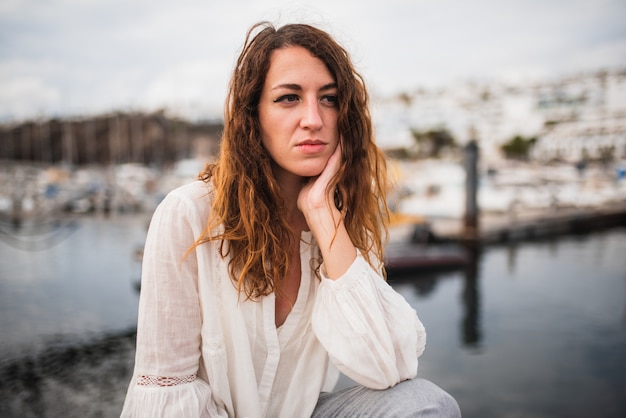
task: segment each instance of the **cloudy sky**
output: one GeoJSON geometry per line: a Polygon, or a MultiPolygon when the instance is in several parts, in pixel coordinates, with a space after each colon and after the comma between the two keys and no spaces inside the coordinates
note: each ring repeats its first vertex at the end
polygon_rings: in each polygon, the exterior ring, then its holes
{"type": "Polygon", "coordinates": [[[417,88],[449,85],[461,80],[498,78],[512,80],[565,75],[602,68],[626,68],[626,0],[319,0],[313,1],[257,0],[0,0],[0,121],[20,120],[24,118],[90,114],[115,110],[152,110],[163,107],[195,117],[219,118],[230,72],[249,26],[260,20],[269,20],[278,24],[296,21],[315,24],[331,32],[351,53],[357,67],[366,79],[374,96],[380,97],[417,88]]]}

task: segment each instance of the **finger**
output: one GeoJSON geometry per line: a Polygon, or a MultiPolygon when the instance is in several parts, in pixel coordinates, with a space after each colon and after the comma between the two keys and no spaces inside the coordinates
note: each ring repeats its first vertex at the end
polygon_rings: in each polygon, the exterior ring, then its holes
{"type": "Polygon", "coordinates": [[[325,170],[322,174],[327,174],[329,177],[329,179],[338,172],[341,164],[342,155],[340,142],[332,154],[327,162],[325,170]]]}

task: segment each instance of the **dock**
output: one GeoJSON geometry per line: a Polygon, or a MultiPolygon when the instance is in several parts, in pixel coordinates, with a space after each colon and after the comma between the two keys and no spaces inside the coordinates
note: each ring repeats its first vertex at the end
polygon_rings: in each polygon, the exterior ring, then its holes
{"type": "Polygon", "coordinates": [[[437,270],[452,270],[464,268],[471,262],[474,249],[479,246],[500,245],[526,241],[549,239],[562,235],[587,233],[613,227],[626,226],[626,202],[594,208],[561,208],[550,210],[538,210],[504,214],[487,213],[479,215],[477,227],[469,237],[462,219],[431,219],[415,224],[404,224],[393,227],[390,231],[390,241],[387,247],[385,264],[389,274],[403,274],[437,270]],[[416,232],[421,239],[415,239],[416,232]],[[423,232],[428,229],[428,236],[423,232]]]}
{"type": "Polygon", "coordinates": [[[471,241],[486,245],[529,240],[546,239],[560,235],[585,233],[596,230],[619,226],[626,226],[626,201],[598,207],[588,208],[565,208],[521,211],[514,213],[490,213],[480,214],[475,237],[468,237],[465,231],[462,219],[434,219],[430,221],[434,235],[443,239],[461,243],[471,241]]]}

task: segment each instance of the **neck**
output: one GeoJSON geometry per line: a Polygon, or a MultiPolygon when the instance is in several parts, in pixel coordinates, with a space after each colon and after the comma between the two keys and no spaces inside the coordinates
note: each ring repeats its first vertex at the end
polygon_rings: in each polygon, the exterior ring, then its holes
{"type": "Polygon", "coordinates": [[[287,213],[287,220],[296,233],[299,233],[304,230],[309,230],[303,214],[297,207],[297,202],[299,194],[306,180],[302,177],[290,175],[283,175],[276,178],[279,185],[282,197],[284,200],[287,213]]]}

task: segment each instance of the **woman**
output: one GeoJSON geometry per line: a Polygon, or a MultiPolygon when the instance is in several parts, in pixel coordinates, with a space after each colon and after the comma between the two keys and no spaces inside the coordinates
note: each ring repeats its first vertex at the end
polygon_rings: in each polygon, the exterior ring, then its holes
{"type": "Polygon", "coordinates": [[[456,401],[429,381],[416,378],[418,359],[425,346],[425,331],[414,310],[384,281],[382,262],[388,212],[385,200],[386,179],[384,157],[374,143],[366,89],[345,52],[327,33],[307,25],[287,25],[277,30],[265,22],[254,26],[249,32],[230,83],[220,159],[206,168],[198,181],[170,193],[155,212],[148,233],[144,256],[135,370],[121,416],[152,417],[284,417],[333,416],[378,416],[394,416],[393,407],[406,417],[419,412],[459,416],[456,401]],[[361,385],[331,394],[340,371],[361,385]]]}

